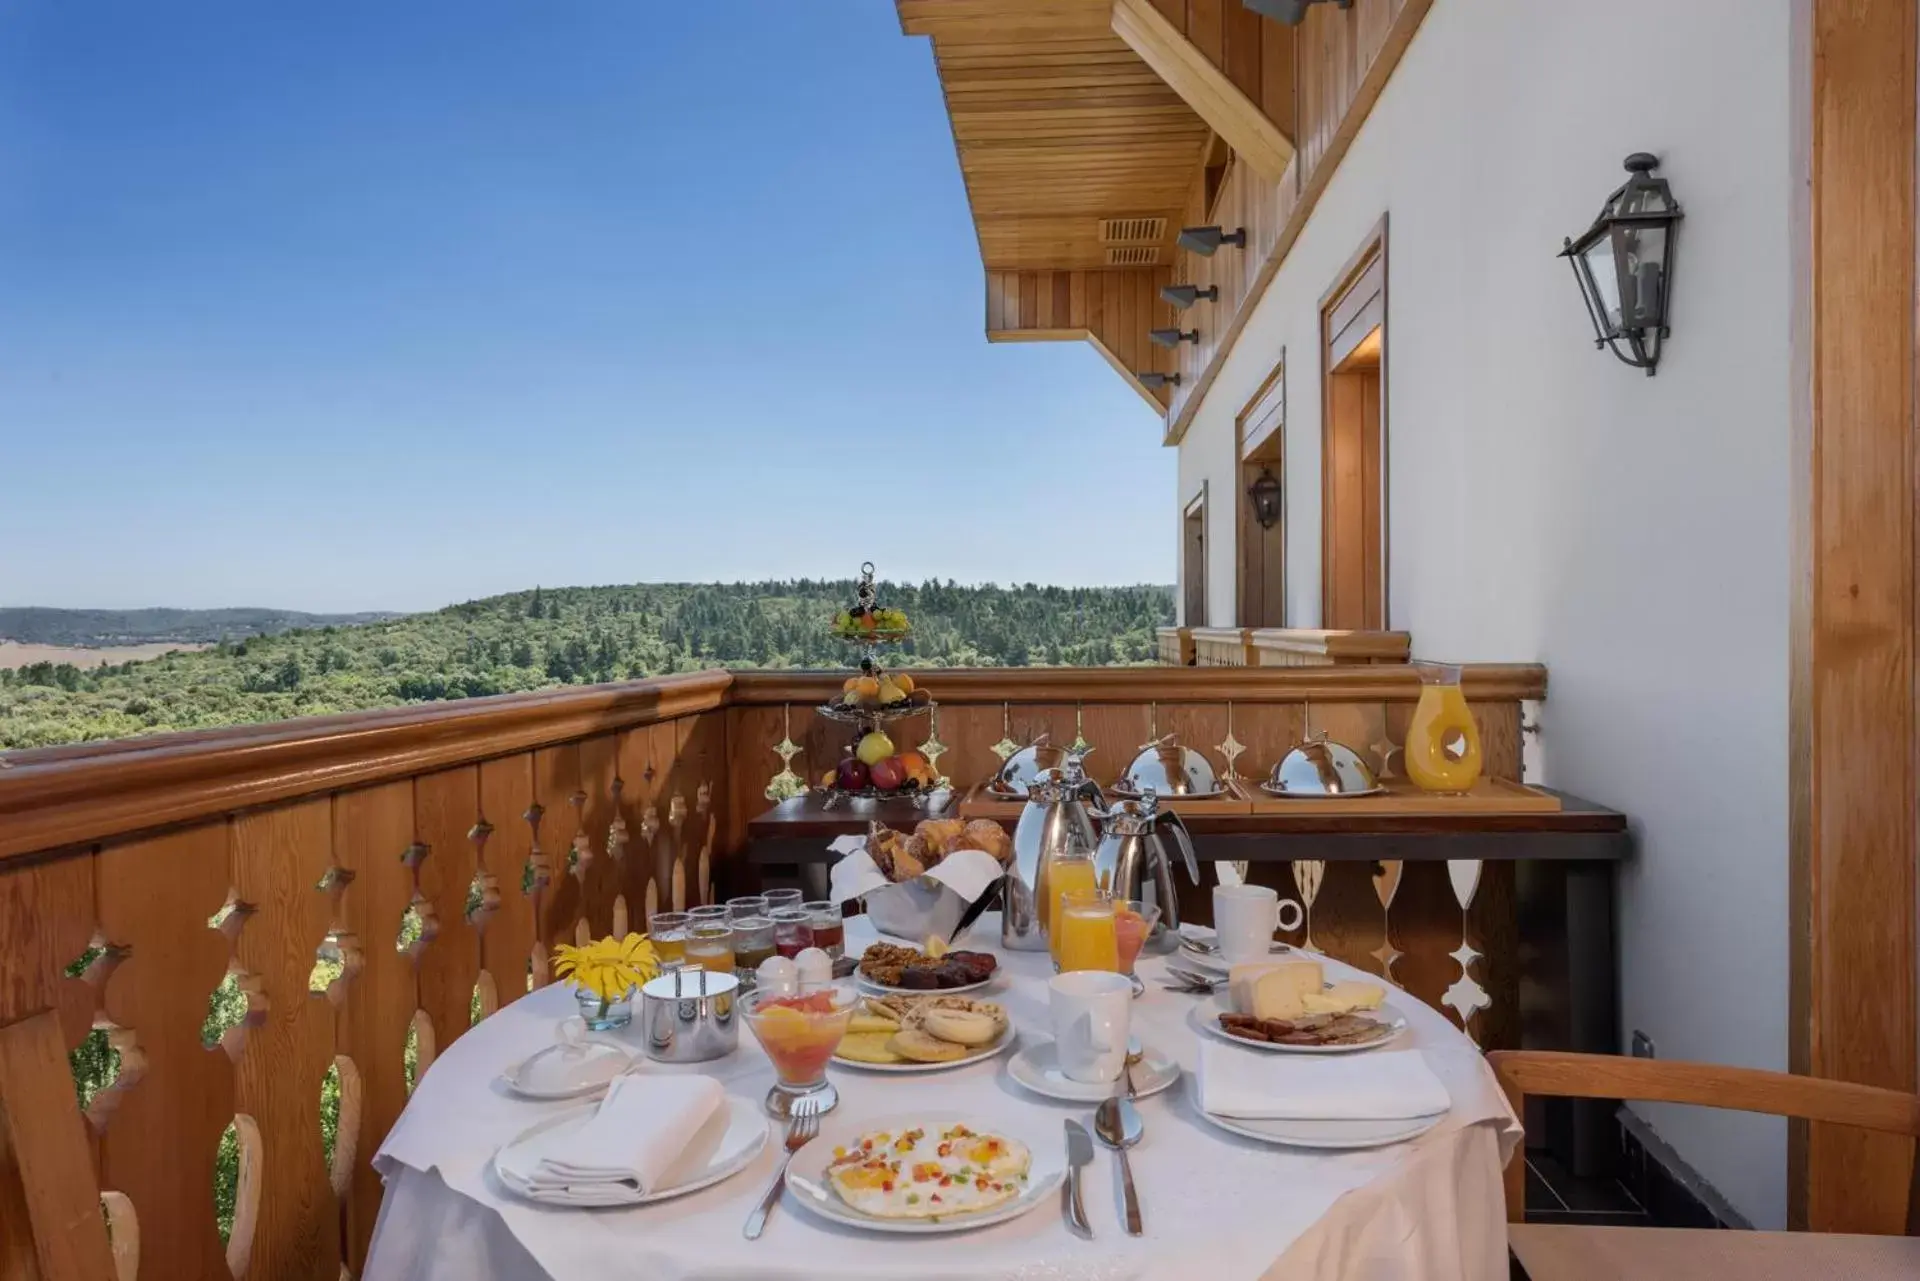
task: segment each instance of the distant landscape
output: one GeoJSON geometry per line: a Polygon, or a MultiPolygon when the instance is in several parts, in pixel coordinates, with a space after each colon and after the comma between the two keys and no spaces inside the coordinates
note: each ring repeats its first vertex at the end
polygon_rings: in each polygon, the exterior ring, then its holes
{"type": "MultiPolygon", "coordinates": [[[[46,656],[0,667],[0,751],[634,678],[713,667],[834,668],[850,663],[849,647],[827,636],[827,623],[853,597],[852,581],[799,580],[740,584],[664,584],[536,589],[458,604],[432,613],[324,615],[256,609],[110,611],[0,608],[0,654],[45,645],[46,656]]],[[[916,633],[896,659],[904,666],[1124,665],[1155,661],[1155,628],[1173,621],[1173,590],[1165,585],[1101,588],[965,586],[931,581],[919,585],[882,583],[880,601],[908,611],[916,633]]]]}
{"type": "Polygon", "coordinates": [[[204,644],[189,644],[169,641],[100,647],[45,645],[0,639],[0,670],[9,670],[44,664],[69,664],[83,669],[144,661],[175,651],[195,651],[209,647],[204,644]]]}

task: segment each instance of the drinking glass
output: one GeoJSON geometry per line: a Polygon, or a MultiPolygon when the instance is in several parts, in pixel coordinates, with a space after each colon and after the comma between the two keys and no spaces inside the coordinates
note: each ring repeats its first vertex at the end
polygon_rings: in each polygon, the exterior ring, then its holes
{"type": "Polygon", "coordinates": [[[1063,892],[1055,936],[1058,969],[1062,972],[1087,971],[1118,972],[1119,966],[1115,904],[1109,895],[1096,888],[1063,892]]]}
{"type": "Polygon", "coordinates": [[[770,915],[774,931],[774,946],[779,955],[791,958],[797,956],[799,952],[814,945],[811,925],[812,915],[803,908],[795,906],[775,908],[770,915]]]}
{"type": "Polygon", "coordinates": [[[1162,910],[1156,905],[1140,900],[1114,900],[1116,942],[1120,973],[1132,976],[1137,958],[1160,916],[1162,910]]]}
{"type": "Polygon", "coordinates": [[[733,975],[736,969],[733,930],[725,921],[695,921],[688,929],[684,948],[685,960],[712,973],[733,975]]]}
{"type": "Polygon", "coordinates": [[[729,920],[728,909],[723,905],[711,905],[699,906],[689,909],[688,915],[692,923],[709,922],[715,921],[724,924],[729,920]]]}
{"type": "Polygon", "coordinates": [[[830,958],[837,960],[844,955],[844,919],[841,907],[838,903],[822,900],[804,902],[803,907],[810,914],[813,945],[827,952],[830,958]]]}
{"type": "Polygon", "coordinates": [[[1062,969],[1059,942],[1063,901],[1068,894],[1083,891],[1098,891],[1099,883],[1092,850],[1068,849],[1056,852],[1042,864],[1041,873],[1036,889],[1036,901],[1046,904],[1044,924],[1049,942],[1049,947],[1056,970],[1062,969]]]}
{"type": "Polygon", "coordinates": [[[746,917],[766,917],[768,906],[766,898],[758,895],[737,897],[727,900],[726,907],[728,919],[736,921],[746,917]]]}
{"type": "Polygon", "coordinates": [[[656,912],[648,923],[648,936],[662,964],[678,964],[685,960],[685,944],[687,930],[692,920],[690,914],[682,912],[656,912]]]}
{"type": "Polygon", "coordinates": [[[741,916],[732,921],[734,960],[736,971],[743,983],[752,982],[761,963],[776,954],[773,922],[765,916],[741,916]]]}
{"type": "Polygon", "coordinates": [[[796,908],[801,906],[804,895],[802,890],[794,888],[783,888],[764,891],[762,896],[767,904],[769,913],[783,909],[796,908]]]}
{"type": "Polygon", "coordinates": [[[850,988],[832,984],[804,984],[797,995],[757,993],[745,998],[738,1008],[776,1069],[776,1084],[765,1099],[768,1111],[778,1118],[791,1117],[796,1101],[808,1098],[810,1110],[821,1114],[835,1107],[839,1096],[825,1074],[827,1066],[845,1033],[858,998],[850,988]]]}

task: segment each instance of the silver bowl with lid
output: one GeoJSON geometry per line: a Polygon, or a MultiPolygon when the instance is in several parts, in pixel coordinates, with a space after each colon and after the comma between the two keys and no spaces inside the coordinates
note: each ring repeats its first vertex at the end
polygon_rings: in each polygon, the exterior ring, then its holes
{"type": "Polygon", "coordinates": [[[989,790],[1006,797],[1024,799],[1029,795],[1032,784],[1044,770],[1063,766],[1067,754],[1066,749],[1050,745],[1048,735],[1042,734],[1030,745],[1016,752],[1006,760],[989,784],[989,790]]]}
{"type": "Polygon", "coordinates": [[[1261,790],[1271,795],[1291,797],[1365,796],[1384,792],[1373,770],[1359,753],[1341,743],[1323,737],[1298,744],[1276,765],[1261,790]]]}
{"type": "Polygon", "coordinates": [[[1122,795],[1137,796],[1150,789],[1161,798],[1178,797],[1197,799],[1219,796],[1224,790],[1212,765],[1201,751],[1178,744],[1173,735],[1169,735],[1143,746],[1113,790],[1122,795]]]}

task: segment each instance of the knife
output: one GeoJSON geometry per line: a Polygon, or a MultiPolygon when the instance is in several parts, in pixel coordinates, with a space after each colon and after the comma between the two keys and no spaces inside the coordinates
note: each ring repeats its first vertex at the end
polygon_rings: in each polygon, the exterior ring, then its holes
{"type": "Polygon", "coordinates": [[[1093,1233],[1082,1202],[1081,1171],[1093,1159],[1093,1147],[1091,1135],[1080,1123],[1066,1119],[1065,1127],[1068,1167],[1067,1177],[1063,1187],[1063,1209],[1071,1227],[1082,1236],[1090,1239],[1093,1233]]]}

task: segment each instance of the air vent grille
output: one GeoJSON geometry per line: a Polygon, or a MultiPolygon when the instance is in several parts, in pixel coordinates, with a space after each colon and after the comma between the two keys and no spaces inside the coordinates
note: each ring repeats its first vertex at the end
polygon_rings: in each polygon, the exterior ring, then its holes
{"type": "Polygon", "coordinates": [[[1131,267],[1154,266],[1159,264],[1161,252],[1158,246],[1110,246],[1105,251],[1105,264],[1111,267],[1131,267]]]}
{"type": "Polygon", "coordinates": [[[1163,217],[1120,217],[1102,219],[1100,223],[1100,240],[1103,245],[1155,244],[1165,239],[1168,221],[1163,217]]]}

